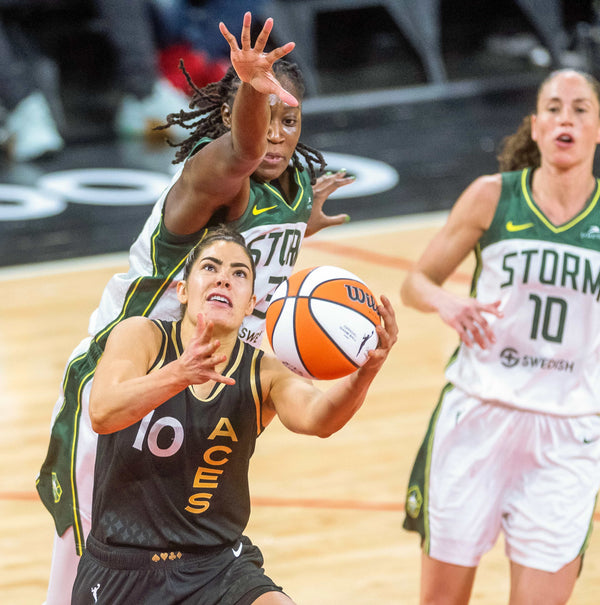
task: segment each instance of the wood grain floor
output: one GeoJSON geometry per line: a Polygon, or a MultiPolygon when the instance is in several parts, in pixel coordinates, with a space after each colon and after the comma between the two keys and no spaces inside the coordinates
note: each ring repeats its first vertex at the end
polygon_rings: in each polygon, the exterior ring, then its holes
{"type": "MultiPolygon", "coordinates": [[[[435,215],[425,219],[384,220],[340,228],[307,240],[302,250],[298,267],[328,264],[346,267],[364,279],[377,295],[386,294],[394,303],[400,328],[400,339],[359,413],[342,431],[326,440],[292,435],[275,421],[260,438],[251,468],[253,511],[247,534],[264,550],[267,571],[301,605],[339,605],[410,604],[418,602],[419,552],[417,536],[401,529],[404,492],[412,462],[443,380],[442,369],[457,340],[435,315],[423,315],[401,307],[397,290],[407,268],[420,252],[443,218],[435,215]]],[[[43,603],[50,565],[53,530],[51,519],[36,496],[33,481],[46,452],[51,413],[65,362],[72,349],[86,333],[88,319],[109,276],[126,267],[125,255],[0,271],[0,604],[35,605],[43,603]]],[[[508,568],[501,541],[486,557],[479,570],[472,600],[473,605],[499,605],[507,602],[508,568]]],[[[600,602],[600,538],[594,535],[571,604],[596,605],[600,602]]],[[[471,270],[467,262],[451,279],[450,287],[466,292],[471,270]]]]}

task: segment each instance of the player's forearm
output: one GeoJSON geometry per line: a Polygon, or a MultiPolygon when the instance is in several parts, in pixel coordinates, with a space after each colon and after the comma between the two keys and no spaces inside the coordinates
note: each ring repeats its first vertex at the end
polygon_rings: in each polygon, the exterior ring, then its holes
{"type": "Polygon", "coordinates": [[[234,102],[232,114],[232,126],[231,130],[234,150],[237,155],[246,159],[262,158],[266,151],[266,140],[270,119],[270,112],[268,104],[268,95],[256,91],[250,84],[241,83],[234,102]]]}
{"type": "Polygon", "coordinates": [[[310,414],[311,424],[313,428],[312,434],[324,438],[328,437],[343,428],[362,406],[366,398],[370,386],[377,373],[376,370],[361,368],[352,374],[340,380],[326,391],[322,393],[314,403],[310,414]]]}
{"type": "Polygon", "coordinates": [[[116,380],[94,380],[90,396],[90,417],[94,431],[101,434],[112,433],[132,425],[153,410],[188,386],[189,382],[179,370],[177,362],[173,362],[158,370],[142,376],[120,381],[116,380]]]}
{"type": "Polygon", "coordinates": [[[442,287],[431,280],[421,272],[413,271],[408,274],[401,287],[400,293],[402,302],[407,306],[423,312],[439,312],[440,304],[449,295],[442,287]]]}

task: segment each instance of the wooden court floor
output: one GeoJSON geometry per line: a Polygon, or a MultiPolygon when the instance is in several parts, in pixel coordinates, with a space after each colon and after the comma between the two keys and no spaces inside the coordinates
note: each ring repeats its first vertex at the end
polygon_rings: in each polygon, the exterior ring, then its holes
{"type": "MultiPolygon", "coordinates": [[[[412,462],[443,381],[442,368],[457,342],[455,335],[436,316],[419,314],[400,305],[398,290],[404,275],[442,220],[443,214],[422,218],[384,220],[341,227],[305,241],[297,268],[327,264],[345,267],[363,278],[377,295],[386,294],[394,303],[400,328],[399,341],[372,388],[365,405],[346,427],[327,440],[293,435],[275,421],[259,439],[251,470],[253,510],[247,534],[264,550],[267,572],[301,605],[394,605],[418,603],[419,556],[418,537],[402,530],[404,492],[412,462]]],[[[44,601],[51,556],[53,526],[34,489],[34,479],[46,452],[51,413],[65,362],[72,349],[86,333],[87,321],[109,276],[126,268],[126,256],[116,256],[0,271],[0,604],[39,605],[44,601]]],[[[478,572],[472,600],[475,605],[499,605],[507,602],[508,570],[501,540],[484,560],[478,572]]],[[[600,602],[600,536],[594,535],[571,604],[596,605],[600,602]]],[[[466,293],[471,272],[468,261],[450,280],[450,286],[466,293]]]]}

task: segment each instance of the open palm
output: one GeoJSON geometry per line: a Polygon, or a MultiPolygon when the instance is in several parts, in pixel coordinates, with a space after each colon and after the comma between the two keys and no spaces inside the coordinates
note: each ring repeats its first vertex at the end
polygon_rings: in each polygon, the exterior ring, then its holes
{"type": "Polygon", "coordinates": [[[257,91],[264,94],[275,94],[285,103],[292,106],[297,106],[298,102],[296,98],[284,89],[274,75],[272,67],[275,62],[293,50],[295,43],[290,42],[267,53],[264,50],[273,26],[273,18],[267,18],[253,48],[251,41],[251,13],[247,12],[244,16],[241,38],[241,49],[236,39],[222,22],[219,25],[220,30],[230,47],[231,51],[230,56],[232,65],[241,81],[249,84],[257,91]]]}

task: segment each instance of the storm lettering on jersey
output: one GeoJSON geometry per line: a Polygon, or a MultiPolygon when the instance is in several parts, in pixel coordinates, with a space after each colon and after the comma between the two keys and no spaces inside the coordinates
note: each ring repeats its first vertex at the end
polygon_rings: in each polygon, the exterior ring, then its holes
{"type": "MultiPolygon", "coordinates": [[[[218,489],[220,479],[224,471],[224,467],[229,461],[229,456],[233,450],[227,445],[218,444],[210,447],[204,451],[202,458],[203,464],[197,467],[192,485],[193,489],[202,491],[193,493],[188,500],[188,504],[185,508],[186,511],[195,514],[200,514],[209,509],[214,490],[218,489]]],[[[230,420],[222,416],[208,438],[209,442],[217,438],[224,439],[237,444],[238,438],[230,420]]]]}
{"type": "Polygon", "coordinates": [[[512,252],[504,255],[502,261],[502,268],[504,275],[504,281],[500,284],[501,288],[509,287],[514,285],[538,283],[544,285],[557,286],[593,295],[597,301],[600,300],[600,269],[593,266],[589,259],[570,252],[561,252],[554,249],[528,249],[517,252],[512,252]]]}
{"type": "Polygon", "coordinates": [[[256,266],[269,266],[273,260],[277,260],[280,266],[294,266],[298,256],[302,239],[302,231],[291,227],[283,232],[279,231],[262,235],[249,243],[249,248],[254,259],[256,266]]]}

